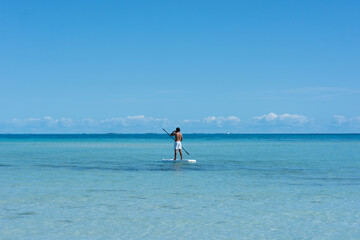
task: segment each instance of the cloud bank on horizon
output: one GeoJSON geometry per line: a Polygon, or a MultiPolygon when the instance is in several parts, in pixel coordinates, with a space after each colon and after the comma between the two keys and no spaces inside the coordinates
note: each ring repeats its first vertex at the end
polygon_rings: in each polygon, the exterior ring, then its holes
{"type": "Polygon", "coordinates": [[[300,126],[310,121],[308,119],[306,116],[294,114],[281,114],[279,115],[274,113],[271,113],[256,117],[253,118],[259,121],[264,121],[268,123],[274,124],[278,124],[279,122],[294,126],[300,126]]]}
{"type": "Polygon", "coordinates": [[[80,120],[74,120],[70,118],[55,118],[48,116],[41,118],[14,119],[7,121],[0,122],[0,133],[160,133],[162,128],[173,128],[180,126],[184,132],[219,133],[223,132],[240,133],[308,133],[331,132],[338,133],[342,132],[347,133],[355,133],[360,131],[360,117],[348,117],[341,115],[334,115],[326,126],[319,126],[314,119],[310,119],[304,115],[284,113],[285,114],[278,114],[271,112],[260,116],[256,116],[251,119],[243,120],[235,116],[211,116],[200,119],[187,119],[175,121],[164,118],[147,117],[143,115],[137,115],[99,120],[88,118],[80,120]]]}

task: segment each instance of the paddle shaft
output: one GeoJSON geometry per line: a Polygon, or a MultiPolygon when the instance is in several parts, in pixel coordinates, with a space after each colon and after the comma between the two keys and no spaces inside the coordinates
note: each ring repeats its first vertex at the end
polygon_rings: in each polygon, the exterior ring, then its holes
{"type": "MultiPolygon", "coordinates": [[[[172,136],[163,128],[163,129],[175,142],[175,138],[172,136]]],[[[183,146],[182,149],[189,155],[190,155],[183,146]]]]}

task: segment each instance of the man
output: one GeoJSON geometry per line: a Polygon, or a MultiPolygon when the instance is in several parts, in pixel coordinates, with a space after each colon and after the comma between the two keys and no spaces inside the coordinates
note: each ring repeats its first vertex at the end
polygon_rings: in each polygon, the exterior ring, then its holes
{"type": "Polygon", "coordinates": [[[171,136],[175,136],[175,140],[174,147],[175,153],[174,160],[176,160],[177,156],[177,151],[178,149],[181,157],[181,161],[183,158],[182,153],[181,148],[182,150],[182,143],[181,143],[183,139],[182,134],[180,132],[180,128],[178,127],[177,126],[176,130],[171,133],[171,136]]]}

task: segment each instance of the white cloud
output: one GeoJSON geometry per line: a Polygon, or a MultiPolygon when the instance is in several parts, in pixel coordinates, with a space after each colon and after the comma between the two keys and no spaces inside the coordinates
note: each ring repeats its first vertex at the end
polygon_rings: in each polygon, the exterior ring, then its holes
{"type": "Polygon", "coordinates": [[[124,126],[142,125],[156,123],[164,123],[168,121],[166,118],[160,118],[146,117],[143,115],[137,115],[133,116],[129,116],[122,118],[113,118],[102,120],[101,119],[100,123],[105,124],[116,126],[120,125],[126,127],[124,126]]]}
{"type": "Polygon", "coordinates": [[[290,125],[302,125],[310,121],[308,119],[307,117],[303,115],[293,114],[289,114],[287,113],[278,115],[278,114],[273,113],[269,113],[261,116],[254,117],[254,119],[259,121],[263,121],[275,124],[278,123],[282,123],[290,125]]]}
{"type": "Polygon", "coordinates": [[[130,132],[134,130],[135,132],[154,131],[166,125],[168,121],[166,118],[159,118],[147,117],[143,115],[135,115],[126,117],[103,119],[105,120],[96,120],[89,118],[81,120],[74,120],[70,118],[55,118],[48,116],[41,118],[37,118],[15,119],[0,123],[0,127],[2,131],[11,132],[20,132],[24,133],[28,132],[37,133],[42,133],[51,132],[49,133],[68,132],[130,132]]]}
{"type": "Polygon", "coordinates": [[[277,114],[273,113],[268,113],[270,114],[266,114],[262,116],[254,117],[254,118],[258,120],[262,120],[263,119],[267,121],[271,121],[277,119],[279,116],[277,114]]]}
{"type": "Polygon", "coordinates": [[[211,116],[200,119],[187,119],[180,122],[188,129],[193,129],[193,131],[200,131],[205,132],[208,130],[214,131],[218,131],[222,128],[227,131],[232,129],[233,130],[239,126],[240,120],[238,117],[234,116],[222,117],[224,116],[211,116]]]}
{"type": "Polygon", "coordinates": [[[41,122],[46,125],[46,126],[50,128],[54,128],[58,127],[59,120],[57,119],[53,119],[52,117],[48,116],[46,116],[46,118],[45,116],[41,122]]]}
{"type": "Polygon", "coordinates": [[[336,125],[341,126],[346,126],[344,125],[353,126],[359,126],[360,122],[360,117],[355,117],[351,118],[341,115],[334,115],[333,117],[336,124],[336,125]]]}
{"type": "Polygon", "coordinates": [[[98,126],[99,124],[99,122],[90,118],[85,118],[87,119],[83,119],[80,124],[81,126],[94,127],[98,126]]]}
{"type": "Polygon", "coordinates": [[[68,125],[72,120],[68,118],[56,119],[51,118],[53,117],[47,116],[43,118],[34,118],[18,119],[14,119],[7,123],[18,127],[22,127],[37,128],[44,127],[55,128],[59,126],[59,123],[61,123],[65,125],[68,125]]]}
{"type": "Polygon", "coordinates": [[[301,125],[307,122],[308,122],[308,120],[305,116],[301,115],[291,114],[283,114],[279,116],[280,121],[281,120],[290,121],[298,122],[301,125]]]}
{"type": "Polygon", "coordinates": [[[74,121],[72,119],[68,118],[61,118],[59,121],[60,126],[65,127],[70,127],[74,126],[74,121]]]}
{"type": "Polygon", "coordinates": [[[202,120],[206,123],[210,123],[216,121],[217,118],[213,116],[209,116],[211,117],[207,117],[202,120]]]}
{"type": "Polygon", "coordinates": [[[203,122],[206,123],[211,124],[215,124],[219,126],[223,126],[222,125],[227,123],[231,124],[235,124],[235,125],[239,123],[240,121],[241,120],[237,117],[233,116],[223,117],[219,117],[211,116],[203,119],[203,122]]]}
{"type": "Polygon", "coordinates": [[[127,116],[126,119],[135,120],[145,120],[146,119],[144,115],[136,115],[134,116],[127,116]]]}
{"type": "Polygon", "coordinates": [[[338,125],[342,125],[350,121],[350,120],[345,117],[346,116],[340,115],[334,115],[334,118],[338,125]]]}

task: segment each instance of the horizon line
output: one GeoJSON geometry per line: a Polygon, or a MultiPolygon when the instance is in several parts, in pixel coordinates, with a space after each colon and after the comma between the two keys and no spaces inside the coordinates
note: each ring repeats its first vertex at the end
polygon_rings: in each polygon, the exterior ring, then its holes
{"type": "MultiPolygon", "coordinates": [[[[270,133],[266,132],[260,133],[262,132],[256,133],[245,133],[217,132],[213,133],[197,132],[188,133],[186,132],[182,134],[199,134],[214,135],[218,134],[229,135],[243,135],[254,134],[252,135],[261,134],[269,134],[267,135],[274,134],[282,134],[284,135],[289,134],[287,135],[294,134],[304,135],[315,134],[321,135],[332,134],[360,134],[360,132],[311,132],[307,132],[301,133],[303,132],[285,133],[278,132],[270,133]]],[[[130,134],[134,135],[139,134],[148,134],[163,135],[164,133],[143,132],[141,133],[0,133],[0,135],[121,135],[130,134]]]]}

